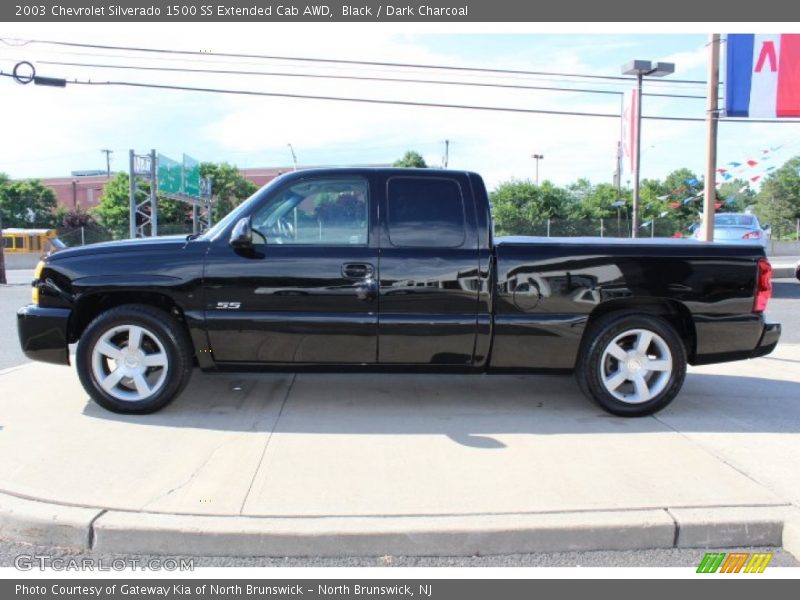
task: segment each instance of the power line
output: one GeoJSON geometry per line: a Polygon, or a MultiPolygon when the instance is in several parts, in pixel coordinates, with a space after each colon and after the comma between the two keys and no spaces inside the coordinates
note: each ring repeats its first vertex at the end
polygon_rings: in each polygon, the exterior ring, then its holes
{"type": "MultiPolygon", "coordinates": [[[[153,56],[142,57],[116,53],[105,53],[45,50],[46,55],[90,57],[94,59],[102,58],[128,61],[144,59],[148,61],[167,61],[192,64],[232,66],[241,68],[242,65],[260,65],[262,62],[243,60],[210,60],[204,52],[203,59],[197,60],[192,58],[153,56]]],[[[417,75],[412,69],[398,68],[390,70],[377,67],[349,67],[345,65],[328,64],[324,65],[284,65],[276,64],[273,68],[282,69],[292,69],[292,71],[281,71],[282,74],[298,73],[297,69],[349,69],[353,68],[370,73],[374,71],[417,75]]],[[[497,79],[530,82],[546,82],[564,85],[573,85],[581,82],[563,78],[534,75],[521,76],[492,74],[480,74],[482,79],[497,79]]],[[[659,89],[673,89],[682,91],[688,89],[683,85],[679,84],[673,85],[667,80],[652,79],[647,82],[657,84],[659,89]]],[[[612,88],[622,86],[625,91],[631,80],[621,81],[603,81],[596,84],[612,88]]],[[[18,59],[4,58],[0,59],[9,61],[18,59]]],[[[451,76],[443,72],[442,76],[451,76]]],[[[604,91],[620,91],[612,89],[604,91]]]]}
{"type": "MultiPolygon", "coordinates": [[[[297,62],[307,62],[327,64],[338,64],[423,69],[524,75],[544,75],[601,80],[633,82],[636,78],[621,76],[564,73],[478,67],[469,67],[449,65],[436,65],[413,63],[401,63],[377,61],[365,61],[327,58],[293,57],[288,56],[219,52],[206,52],[170,49],[109,45],[34,39],[26,40],[9,40],[9,38],[0,38],[4,44],[17,47],[30,44],[41,44],[65,47],[74,47],[94,49],[176,55],[213,56],[232,58],[243,58],[297,62]]],[[[700,80],[685,80],[671,79],[670,83],[679,83],[703,85],[707,82],[700,80]]]]}
{"type": "MultiPolygon", "coordinates": [[[[350,75],[339,75],[300,73],[291,73],[268,71],[187,68],[183,67],[162,67],[138,65],[126,65],[94,63],[86,63],[40,60],[39,64],[58,66],[70,66],[74,67],[146,71],[213,74],[253,76],[268,76],[298,78],[367,81],[398,83],[409,83],[431,85],[439,85],[462,86],[507,89],[587,93],[619,96],[625,93],[620,91],[583,88],[547,86],[539,86],[461,81],[449,81],[426,79],[366,76],[350,75]]],[[[704,95],[692,95],[657,93],[644,93],[645,96],[690,99],[705,99],[704,95]]]]}
{"type": "MultiPolygon", "coordinates": [[[[81,81],[76,79],[69,81],[69,85],[102,86],[114,86],[152,89],[253,96],[363,103],[373,104],[458,109],[529,114],[541,114],[620,119],[620,113],[608,113],[501,107],[424,102],[356,97],[299,94],[291,93],[188,86],[122,81],[81,81]]],[[[672,121],[705,122],[704,118],[690,117],[643,115],[641,119],[672,121]]],[[[723,122],[754,123],[800,123],[800,120],[778,119],[773,120],[765,119],[722,119],[723,122]]],[[[0,71],[0,76],[15,78],[12,74],[0,71]]],[[[53,78],[38,77],[34,79],[48,80],[53,78]]],[[[66,80],[60,80],[64,85],[66,80]]]]}

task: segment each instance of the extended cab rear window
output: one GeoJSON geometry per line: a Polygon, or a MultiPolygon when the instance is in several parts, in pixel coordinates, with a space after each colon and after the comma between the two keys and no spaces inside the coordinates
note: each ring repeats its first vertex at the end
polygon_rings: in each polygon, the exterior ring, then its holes
{"type": "Polygon", "coordinates": [[[460,185],[454,180],[443,178],[393,177],[388,181],[387,198],[387,226],[390,244],[397,247],[460,247],[465,241],[465,210],[460,185]]]}

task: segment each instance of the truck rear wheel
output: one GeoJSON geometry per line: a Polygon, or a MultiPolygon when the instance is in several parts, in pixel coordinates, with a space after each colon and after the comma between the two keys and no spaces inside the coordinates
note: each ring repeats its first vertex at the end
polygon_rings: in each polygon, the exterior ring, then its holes
{"type": "Polygon", "coordinates": [[[154,412],[164,407],[180,393],[188,382],[193,366],[193,350],[186,331],[176,320],[164,311],[145,305],[124,305],[109,310],[96,317],[85,330],[78,344],[76,359],[78,373],[83,387],[96,403],[113,412],[141,414],[154,412]]]}
{"type": "Polygon", "coordinates": [[[684,382],[686,370],[686,353],[682,341],[672,326],[661,318],[643,314],[616,313],[605,317],[591,328],[580,355],[576,372],[577,381],[584,394],[608,412],[619,416],[634,417],[652,414],[667,406],[678,394],[684,382]]]}

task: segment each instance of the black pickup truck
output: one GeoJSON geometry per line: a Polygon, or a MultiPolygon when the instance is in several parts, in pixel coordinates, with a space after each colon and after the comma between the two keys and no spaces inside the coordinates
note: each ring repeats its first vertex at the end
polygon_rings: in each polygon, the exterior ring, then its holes
{"type": "Polygon", "coordinates": [[[23,351],[32,359],[68,365],[70,343],[77,342],[76,362],[81,382],[94,401],[115,412],[146,413],[162,408],[183,390],[195,365],[204,370],[327,370],[492,373],[573,372],[586,395],[608,411],[621,416],[648,415],[666,406],[680,391],[688,365],[747,359],[770,353],[779,341],[780,325],[765,322],[763,313],[771,293],[771,268],[760,247],[675,240],[562,239],[513,237],[493,239],[489,199],[480,176],[469,172],[403,169],[327,169],[292,172],[270,182],[203,235],[143,239],[97,244],[55,252],[38,265],[33,284],[33,303],[18,310],[18,330],[23,351]]]}

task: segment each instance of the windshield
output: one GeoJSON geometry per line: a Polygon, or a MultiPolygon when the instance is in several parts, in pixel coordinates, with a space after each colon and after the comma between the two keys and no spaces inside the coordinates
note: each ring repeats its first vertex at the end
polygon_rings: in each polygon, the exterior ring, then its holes
{"type": "Polygon", "coordinates": [[[205,240],[211,240],[215,238],[231,224],[237,221],[242,217],[252,212],[252,208],[266,195],[277,186],[282,178],[279,176],[257,191],[235,208],[222,219],[212,227],[203,233],[198,239],[205,240]]]}

